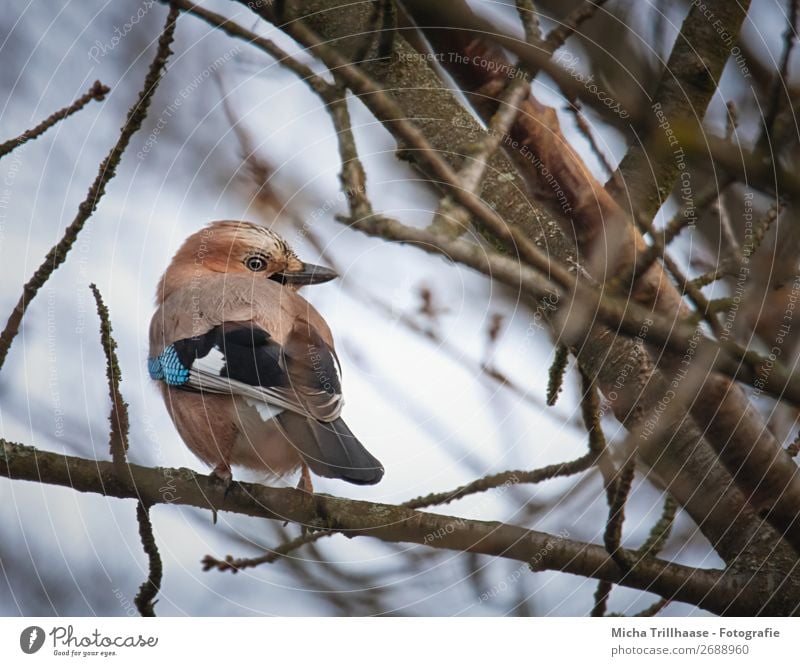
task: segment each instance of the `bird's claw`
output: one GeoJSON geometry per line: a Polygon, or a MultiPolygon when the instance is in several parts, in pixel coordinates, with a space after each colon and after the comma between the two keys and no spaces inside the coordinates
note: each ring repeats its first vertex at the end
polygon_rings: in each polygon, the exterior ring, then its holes
{"type": "MultiPolygon", "coordinates": [[[[209,476],[210,482],[215,485],[221,485],[223,488],[223,503],[234,487],[231,469],[228,465],[221,463],[212,470],[209,476]]],[[[217,521],[217,508],[212,508],[213,518],[213,524],[216,525],[217,521]]]]}

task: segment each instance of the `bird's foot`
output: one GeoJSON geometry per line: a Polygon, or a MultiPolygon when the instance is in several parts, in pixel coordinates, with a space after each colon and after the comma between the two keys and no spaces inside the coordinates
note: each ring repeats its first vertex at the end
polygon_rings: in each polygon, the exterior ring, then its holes
{"type": "MultiPolygon", "coordinates": [[[[223,503],[233,488],[233,481],[231,467],[225,463],[220,463],[209,473],[209,478],[212,484],[223,486],[223,503]]],[[[213,524],[216,525],[217,521],[217,509],[213,508],[213,524]]]]}
{"type": "Polygon", "coordinates": [[[296,488],[313,496],[314,492],[313,483],[311,478],[310,471],[307,465],[303,463],[301,467],[301,475],[296,488]]]}
{"type": "MultiPolygon", "coordinates": [[[[310,475],[310,471],[308,467],[305,463],[301,463],[301,474],[295,489],[302,491],[307,494],[306,499],[307,501],[312,502],[314,493],[313,483],[310,475]]],[[[301,525],[301,535],[304,536],[310,531],[305,525],[301,525]]],[[[284,527],[288,524],[287,520],[284,527]]]]}

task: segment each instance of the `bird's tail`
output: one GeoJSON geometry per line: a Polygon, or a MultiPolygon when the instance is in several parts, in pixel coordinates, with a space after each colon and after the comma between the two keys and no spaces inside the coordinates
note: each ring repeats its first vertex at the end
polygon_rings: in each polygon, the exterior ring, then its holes
{"type": "Polygon", "coordinates": [[[310,469],[319,476],[341,479],[357,485],[370,485],[378,483],[384,475],[384,467],[361,443],[353,434],[341,418],[328,422],[322,422],[286,411],[277,418],[290,441],[295,446],[310,469]]]}

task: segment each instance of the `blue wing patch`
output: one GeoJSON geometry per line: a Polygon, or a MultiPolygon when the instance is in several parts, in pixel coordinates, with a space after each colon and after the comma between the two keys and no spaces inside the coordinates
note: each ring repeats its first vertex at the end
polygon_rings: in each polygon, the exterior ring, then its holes
{"type": "Polygon", "coordinates": [[[173,345],[168,345],[159,356],[148,358],[148,370],[151,378],[155,380],[163,380],[169,385],[180,386],[189,381],[189,368],[185,367],[179,358],[178,354],[173,345]]]}

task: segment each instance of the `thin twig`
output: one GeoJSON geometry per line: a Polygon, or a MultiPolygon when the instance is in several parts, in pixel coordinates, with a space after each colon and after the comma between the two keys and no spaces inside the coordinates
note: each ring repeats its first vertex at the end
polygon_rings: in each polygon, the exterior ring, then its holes
{"type": "Polygon", "coordinates": [[[608,503],[610,507],[616,494],[616,483],[617,471],[609,453],[601,423],[600,398],[599,390],[590,376],[579,366],[582,382],[581,405],[582,417],[589,436],[588,446],[591,453],[596,457],[599,470],[603,478],[608,503]]]}
{"type": "Polygon", "coordinates": [[[19,330],[23,316],[32,300],[51,275],[63,262],[85,224],[96,208],[105,191],[107,184],[114,176],[119,163],[133,135],[141,126],[147,113],[151,100],[160,81],[168,58],[171,54],[170,46],[172,42],[177,18],[179,13],[177,9],[171,8],[168,15],[163,32],[159,40],[156,54],[148,70],[143,87],[139,93],[137,100],[128,112],[125,123],[115,144],[100,166],[99,171],[85,199],[79,206],[77,214],[56,245],[52,247],[39,267],[23,288],[23,292],[0,335],[0,368],[2,367],[12,342],[19,330]]]}
{"type": "Polygon", "coordinates": [[[781,104],[780,92],[782,87],[787,87],[788,75],[788,69],[792,51],[796,41],[796,30],[798,14],[798,0],[787,0],[789,7],[789,17],[784,34],[784,44],[780,63],[780,67],[772,84],[769,96],[769,105],[764,119],[761,144],[764,148],[771,139],[774,124],[780,110],[781,104]]]}
{"type": "Polygon", "coordinates": [[[539,18],[539,14],[533,0],[516,0],[516,6],[518,15],[522,24],[527,43],[533,46],[543,47],[543,38],[539,18]]]}
{"type": "Polygon", "coordinates": [[[563,381],[569,358],[569,348],[565,345],[559,344],[556,346],[554,359],[548,374],[549,375],[546,399],[546,404],[551,407],[556,403],[558,396],[562,389],[563,381]]]}
{"type": "Polygon", "coordinates": [[[635,615],[634,617],[654,617],[672,601],[666,598],[662,598],[643,610],[635,615]]]}
{"type": "MultiPolygon", "coordinates": [[[[486,135],[474,148],[474,153],[466,155],[466,163],[458,173],[461,187],[475,194],[479,193],[481,184],[490,160],[504,139],[509,136],[509,131],[516,119],[520,110],[519,106],[530,93],[529,85],[522,79],[513,79],[498,98],[498,108],[490,121],[486,135]]],[[[455,205],[451,197],[446,195],[435,213],[429,230],[456,238],[469,228],[470,213],[461,205],[455,205]]]]}
{"type": "Polygon", "coordinates": [[[363,219],[373,216],[373,209],[367,194],[366,185],[366,172],[359,157],[354,136],[352,130],[351,119],[346,99],[347,89],[341,85],[337,90],[337,94],[328,101],[328,110],[335,128],[341,164],[340,180],[342,185],[342,190],[347,199],[352,219],[363,219]]]}
{"type": "Polygon", "coordinates": [[[738,269],[740,269],[744,260],[749,260],[757,250],[771,226],[779,216],[783,208],[783,201],[777,200],[755,226],[751,238],[747,239],[742,247],[740,256],[734,257],[721,261],[716,268],[695,278],[690,282],[691,286],[699,289],[709,285],[724,277],[731,275],[738,269]]]}
{"type": "Polygon", "coordinates": [[[454,501],[475,493],[484,492],[492,489],[525,483],[537,483],[559,477],[570,476],[590,469],[596,463],[596,456],[590,453],[572,461],[555,464],[534,470],[524,470],[508,471],[483,477],[450,491],[434,493],[411,500],[402,504],[406,508],[417,509],[435,505],[447,504],[454,501]]]}
{"type": "Polygon", "coordinates": [[[721,231],[721,236],[725,241],[732,256],[738,256],[741,250],[728,213],[720,196],[718,197],[711,208],[712,212],[716,213],[719,220],[721,231]]]}
{"type": "Polygon", "coordinates": [[[578,100],[574,100],[567,107],[575,118],[577,127],[588,143],[590,148],[597,159],[609,175],[614,175],[614,169],[606,156],[598,144],[595,136],[585,116],[582,111],[582,106],[578,100]]]}
{"type": "Polygon", "coordinates": [[[59,122],[82,109],[92,100],[103,101],[110,88],[96,80],[92,87],[84,94],[69,105],[52,114],[39,124],[15,138],[0,143],[0,158],[29,141],[37,138],[59,122]]]}
{"type": "MultiPolygon", "coordinates": [[[[663,235],[663,240],[660,244],[653,243],[643,252],[637,256],[633,270],[632,275],[637,276],[644,275],[650,268],[662,255],[663,249],[671,244],[684,228],[695,224],[704,210],[718,199],[729,185],[733,183],[735,179],[731,176],[725,176],[719,187],[713,186],[707,189],[688,205],[682,206],[681,210],[672,217],[664,227],[663,231],[655,231],[659,236],[663,235]]],[[[620,176],[619,172],[615,172],[614,176],[620,176]]],[[[628,283],[621,280],[621,284],[628,283]]]]}
{"type": "Polygon", "coordinates": [[[549,53],[553,53],[565,43],[569,38],[575,34],[578,29],[586,20],[590,19],[599,8],[607,2],[607,0],[586,0],[584,3],[575,9],[565,18],[563,22],[551,31],[547,36],[545,43],[545,47],[549,53]]]}
{"type": "Polygon", "coordinates": [[[594,604],[590,614],[593,617],[603,617],[606,615],[609,596],[613,588],[613,584],[607,581],[602,580],[598,582],[594,596],[594,604]]]}
{"type": "Polygon", "coordinates": [[[768,210],[766,214],[759,221],[753,231],[753,237],[751,242],[745,242],[742,252],[743,257],[750,258],[757,251],[770,228],[782,211],[784,206],[782,200],[778,199],[768,210]]]}
{"type": "Polygon", "coordinates": [[[664,502],[661,516],[651,530],[649,535],[643,545],[639,548],[638,553],[642,557],[656,557],[660,552],[668,539],[671,532],[678,507],[678,504],[671,495],[667,495],[664,502]]]}
{"type": "Polygon", "coordinates": [[[220,560],[210,555],[206,555],[201,562],[203,571],[214,569],[222,572],[230,571],[234,574],[243,569],[256,567],[262,564],[270,564],[288,555],[302,546],[316,541],[322,538],[337,533],[332,531],[308,533],[268,550],[264,555],[253,558],[234,558],[230,555],[226,556],[224,560],[220,560]]]}
{"type": "Polygon", "coordinates": [[[604,534],[604,543],[607,551],[616,564],[625,571],[632,566],[630,556],[621,548],[622,528],[625,516],[625,507],[632,485],[635,469],[635,452],[629,458],[618,474],[614,499],[610,507],[607,524],[604,534]]]}
{"type": "Polygon", "coordinates": [[[732,176],[726,175],[719,185],[713,185],[707,188],[705,191],[698,195],[697,199],[692,201],[691,207],[684,207],[665,225],[663,233],[664,238],[663,245],[668,246],[675,239],[686,226],[695,224],[706,208],[710,206],[722,196],[725,191],[736,180],[732,176]]]}
{"type": "Polygon", "coordinates": [[[121,373],[116,352],[117,344],[114,339],[108,310],[96,285],[92,283],[90,286],[96,302],[98,315],[100,319],[101,344],[106,356],[107,377],[111,402],[109,446],[111,455],[118,473],[122,471],[125,464],[128,447],[129,421],[128,406],[122,397],[119,386],[121,378],[121,373]]]}
{"type": "Polygon", "coordinates": [[[155,598],[161,587],[163,568],[157,545],[154,537],[152,525],[149,516],[149,508],[140,500],[137,505],[137,518],[141,542],[148,559],[148,577],[142,584],[134,601],[141,616],[146,617],[154,617],[155,598]]]}
{"type": "Polygon", "coordinates": [[[739,125],[739,117],[736,105],[733,100],[729,100],[726,104],[727,115],[726,118],[726,128],[725,137],[726,141],[732,141],[733,137],[737,130],[739,125]]]}

